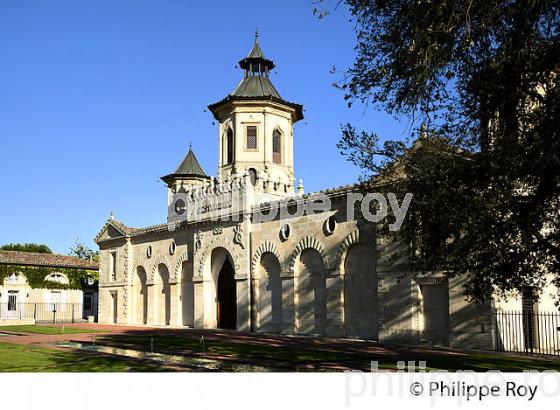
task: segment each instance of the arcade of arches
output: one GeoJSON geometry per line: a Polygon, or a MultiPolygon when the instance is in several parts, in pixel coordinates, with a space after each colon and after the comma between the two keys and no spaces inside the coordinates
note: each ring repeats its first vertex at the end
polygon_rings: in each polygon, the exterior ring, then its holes
{"type": "MultiPolygon", "coordinates": [[[[358,243],[350,246],[346,251],[340,267],[339,286],[329,289],[323,256],[313,248],[304,249],[297,258],[292,276],[283,277],[281,263],[273,252],[264,252],[258,261],[252,281],[252,320],[254,330],[259,332],[328,335],[328,309],[340,308],[343,325],[342,336],[377,339],[377,282],[371,253],[366,245],[358,243]]],[[[195,286],[191,261],[184,261],[181,270],[181,279],[177,284],[170,281],[169,269],[163,262],[158,265],[153,280],[149,282],[145,267],[137,266],[133,287],[134,324],[195,326],[195,286]],[[172,302],[178,296],[181,302],[175,307],[172,302]]],[[[208,295],[205,305],[208,328],[237,329],[238,300],[235,268],[231,254],[225,248],[217,247],[211,253],[208,266],[208,281],[204,282],[204,290],[208,295]]]]}

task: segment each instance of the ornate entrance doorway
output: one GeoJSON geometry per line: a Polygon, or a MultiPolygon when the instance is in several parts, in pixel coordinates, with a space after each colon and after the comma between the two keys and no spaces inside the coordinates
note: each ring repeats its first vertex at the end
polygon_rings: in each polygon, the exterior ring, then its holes
{"type": "Polygon", "coordinates": [[[225,329],[236,329],[237,315],[237,308],[236,285],[234,277],[235,271],[227,257],[218,276],[217,301],[218,299],[217,309],[218,328],[225,329]]]}

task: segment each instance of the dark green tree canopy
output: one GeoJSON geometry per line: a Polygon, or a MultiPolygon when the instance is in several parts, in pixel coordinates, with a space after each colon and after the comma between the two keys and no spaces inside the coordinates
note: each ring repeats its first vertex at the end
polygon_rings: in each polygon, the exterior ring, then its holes
{"type": "Polygon", "coordinates": [[[29,243],[11,243],[0,246],[0,250],[13,251],[31,252],[40,253],[45,253],[52,254],[52,250],[48,246],[43,244],[29,243]]]}
{"type": "Polygon", "coordinates": [[[438,0],[347,0],[336,3],[348,7],[357,29],[356,61],[345,73],[339,84],[348,103],[365,102],[396,116],[407,118],[415,129],[424,123],[423,138],[415,143],[395,139],[382,143],[374,132],[359,131],[346,124],[338,148],[363,170],[366,178],[382,176],[388,165],[398,161],[406,176],[387,189],[414,194],[408,222],[400,233],[411,245],[411,264],[418,270],[442,270],[451,275],[468,275],[467,294],[477,300],[484,300],[490,294],[543,286],[548,273],[554,275],[556,284],[560,284],[560,222],[559,218],[560,178],[560,139],[557,131],[560,120],[560,1],[438,0]]]}

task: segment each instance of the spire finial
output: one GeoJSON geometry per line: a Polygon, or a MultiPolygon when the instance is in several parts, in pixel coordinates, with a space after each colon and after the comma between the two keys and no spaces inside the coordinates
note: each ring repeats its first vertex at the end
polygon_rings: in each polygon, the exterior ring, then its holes
{"type": "Polygon", "coordinates": [[[192,150],[192,141],[193,140],[189,141],[189,150],[192,150]]]}
{"type": "Polygon", "coordinates": [[[259,36],[258,31],[258,27],[256,27],[255,34],[255,44],[258,44],[258,38],[259,36]]]}

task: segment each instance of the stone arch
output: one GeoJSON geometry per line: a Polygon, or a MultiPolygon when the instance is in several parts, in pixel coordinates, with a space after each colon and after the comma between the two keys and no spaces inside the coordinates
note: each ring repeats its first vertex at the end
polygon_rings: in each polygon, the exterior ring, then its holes
{"type": "Polygon", "coordinates": [[[266,253],[271,253],[276,256],[282,269],[280,254],[275,244],[269,241],[265,241],[258,247],[254,254],[252,258],[252,265],[251,267],[252,277],[256,278],[257,274],[258,268],[262,255],[266,253]]]}
{"type": "Polygon", "coordinates": [[[378,286],[375,263],[372,263],[373,255],[372,251],[367,245],[362,242],[357,242],[350,245],[347,249],[340,268],[343,274],[341,278],[343,283],[344,333],[346,337],[355,337],[363,339],[378,339],[378,323],[377,312],[378,306],[377,302],[378,286]]]}
{"type": "Polygon", "coordinates": [[[147,324],[148,320],[148,308],[149,304],[148,300],[147,283],[148,280],[147,271],[143,265],[135,265],[132,273],[133,283],[132,293],[133,301],[133,324],[147,324]]]}
{"type": "Polygon", "coordinates": [[[294,277],[295,295],[294,299],[296,324],[296,333],[307,334],[322,335],[326,335],[326,322],[327,318],[326,305],[326,283],[324,257],[319,251],[311,247],[307,247],[301,251],[295,265],[295,273],[294,277]]]}
{"type": "Polygon", "coordinates": [[[291,256],[289,267],[290,272],[294,273],[296,262],[301,253],[306,249],[313,249],[317,251],[320,255],[324,265],[326,269],[328,266],[324,249],[324,247],[320,241],[316,238],[312,236],[307,236],[302,239],[299,242],[296,246],[291,256]]]}
{"type": "Polygon", "coordinates": [[[162,262],[157,264],[157,276],[158,278],[157,283],[154,288],[154,292],[156,292],[156,295],[153,300],[159,305],[156,309],[156,312],[162,311],[161,313],[157,318],[158,324],[169,325],[171,324],[171,298],[170,277],[171,273],[166,263],[162,262]]]}
{"type": "Polygon", "coordinates": [[[183,268],[183,263],[188,261],[189,260],[187,251],[185,251],[179,258],[175,266],[174,273],[174,279],[177,280],[181,277],[182,272],[183,268]]]}
{"type": "Polygon", "coordinates": [[[283,294],[281,273],[282,271],[278,255],[270,251],[266,251],[261,253],[257,261],[258,266],[255,270],[255,280],[251,281],[254,288],[253,292],[255,300],[256,326],[258,331],[281,333],[282,329],[282,294],[283,294]]]}
{"type": "Polygon", "coordinates": [[[351,246],[355,244],[360,243],[360,235],[359,230],[355,230],[346,237],[342,242],[338,250],[336,255],[335,260],[336,267],[342,271],[342,267],[341,265],[345,257],[348,250],[351,246]]]}
{"type": "Polygon", "coordinates": [[[223,234],[211,240],[206,246],[201,254],[200,259],[198,263],[198,273],[199,277],[203,277],[208,258],[212,255],[212,251],[216,248],[224,248],[228,252],[232,259],[233,268],[237,272],[239,272],[240,266],[240,257],[236,250],[232,240],[227,240],[223,234]]]}
{"type": "Polygon", "coordinates": [[[163,264],[167,269],[169,271],[170,262],[167,257],[163,256],[164,255],[159,255],[155,260],[152,266],[150,278],[151,281],[154,281],[156,278],[156,274],[158,271],[159,266],[163,264]]]}
{"type": "Polygon", "coordinates": [[[182,311],[181,316],[183,325],[185,326],[194,327],[194,308],[195,310],[194,301],[194,285],[193,278],[194,274],[193,265],[193,261],[187,257],[186,251],[179,260],[176,266],[175,275],[180,278],[181,300],[181,307],[182,311]]]}

